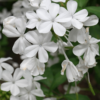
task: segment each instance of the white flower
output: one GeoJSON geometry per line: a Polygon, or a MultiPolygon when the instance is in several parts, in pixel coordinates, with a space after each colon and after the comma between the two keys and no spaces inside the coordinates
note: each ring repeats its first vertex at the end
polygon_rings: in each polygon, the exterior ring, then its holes
{"type": "Polygon", "coordinates": [[[32,75],[35,76],[41,75],[44,74],[45,68],[45,64],[40,62],[39,61],[36,57],[32,57],[34,58],[28,58],[23,61],[20,66],[21,69],[26,70],[26,69],[30,70],[32,75]]]}
{"type": "Polygon", "coordinates": [[[65,25],[63,25],[69,27],[69,25],[81,30],[80,29],[83,27],[83,22],[84,22],[90,18],[86,16],[88,15],[88,11],[86,9],[84,9],[78,12],[76,12],[77,8],[78,5],[76,1],[69,1],[67,2],[67,8],[68,10],[66,10],[66,9],[62,7],[60,8],[60,12],[59,12],[61,14],[61,13],[65,13],[70,16],[71,20],[68,23],[65,23],[65,25]],[[76,13],[75,12],[76,12],[76,13]]]}
{"type": "Polygon", "coordinates": [[[46,98],[42,100],[57,100],[57,98],[52,97],[50,98],[46,98]]]}
{"type": "Polygon", "coordinates": [[[13,59],[9,57],[7,58],[0,58],[0,80],[2,77],[3,69],[4,69],[10,72],[11,73],[13,73],[14,70],[12,66],[4,62],[9,60],[13,59]]]}
{"type": "Polygon", "coordinates": [[[38,29],[40,25],[42,22],[42,20],[38,17],[37,13],[33,12],[34,11],[30,11],[26,13],[26,16],[28,20],[29,18],[29,22],[28,22],[26,27],[32,29],[36,27],[38,29]]]}
{"type": "Polygon", "coordinates": [[[51,43],[52,34],[51,33],[45,34],[41,34],[36,31],[31,31],[29,32],[25,35],[27,40],[33,44],[35,45],[28,46],[25,50],[25,54],[24,55],[28,57],[31,57],[36,56],[37,52],[38,53],[38,57],[40,62],[44,63],[48,61],[48,55],[47,51],[52,52],[53,52],[53,53],[57,51],[58,47],[56,43],[52,42],[51,43]]]}
{"type": "MultiPolygon", "coordinates": [[[[75,87],[71,86],[71,88],[69,92],[71,94],[73,94],[77,92],[77,93],[80,92],[81,88],[80,90],[80,87],[75,87]]],[[[64,90],[67,91],[68,89],[68,85],[64,85],[64,90]]]]}
{"type": "Polygon", "coordinates": [[[13,96],[17,96],[20,92],[20,89],[18,88],[23,88],[28,86],[28,83],[26,79],[21,79],[23,74],[23,73],[20,69],[16,69],[14,74],[12,78],[12,76],[11,73],[10,73],[6,71],[3,72],[3,79],[6,81],[8,81],[2,84],[1,85],[1,90],[6,91],[10,91],[13,96]]]}
{"type": "Polygon", "coordinates": [[[2,23],[5,18],[10,16],[12,14],[9,12],[5,9],[4,8],[1,14],[0,12],[0,22],[2,23]]]}
{"type": "Polygon", "coordinates": [[[5,25],[4,30],[3,28],[3,33],[8,37],[19,37],[15,42],[13,48],[13,52],[17,54],[23,54],[26,47],[30,45],[30,44],[25,38],[25,34],[24,34],[26,27],[26,22],[24,18],[17,18],[15,21],[15,26],[17,27],[15,27],[11,25],[5,25]]]}
{"type": "Polygon", "coordinates": [[[66,16],[66,13],[59,14],[60,6],[57,4],[52,3],[49,7],[49,11],[47,11],[43,9],[39,9],[38,8],[37,13],[40,19],[44,21],[40,26],[38,30],[39,30],[40,33],[46,33],[50,32],[51,28],[53,27],[54,32],[59,36],[63,36],[64,35],[66,31],[65,27],[60,24],[66,22],[70,21],[71,18],[70,18],[68,14],[66,16]]]}
{"type": "Polygon", "coordinates": [[[35,83],[30,82],[30,85],[29,83],[28,87],[21,89],[21,92],[19,98],[20,96],[20,99],[24,100],[22,99],[27,100],[36,100],[36,97],[34,96],[43,97],[45,96],[43,92],[40,88],[38,88],[33,84],[35,83]]]}
{"type": "Polygon", "coordinates": [[[91,37],[88,32],[86,33],[85,31],[83,35],[82,33],[79,38],[78,36],[78,42],[82,44],[80,44],[74,47],[73,52],[76,56],[82,56],[84,53],[84,57],[85,65],[94,65],[96,63],[95,58],[96,55],[99,55],[99,47],[97,43],[100,42],[100,40],[96,39],[91,37]]]}
{"type": "Polygon", "coordinates": [[[62,69],[61,73],[63,76],[65,69],[66,71],[66,76],[68,80],[68,82],[72,82],[80,80],[80,76],[78,70],[77,69],[72,62],[65,60],[62,62],[62,69]]]}

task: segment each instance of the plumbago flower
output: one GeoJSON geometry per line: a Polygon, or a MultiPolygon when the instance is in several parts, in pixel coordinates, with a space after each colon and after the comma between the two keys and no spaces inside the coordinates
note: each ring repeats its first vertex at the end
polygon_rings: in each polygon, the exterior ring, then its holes
{"type": "Polygon", "coordinates": [[[74,64],[70,61],[66,60],[65,59],[62,63],[62,69],[61,74],[64,75],[64,71],[66,70],[66,76],[68,80],[68,82],[70,82],[79,81],[80,79],[80,75],[77,69],[74,64]]]}
{"type": "Polygon", "coordinates": [[[8,81],[2,84],[1,85],[1,90],[6,91],[10,91],[12,95],[16,96],[20,93],[20,89],[18,88],[23,88],[28,86],[28,83],[26,79],[21,79],[23,75],[23,73],[18,67],[15,71],[13,77],[10,72],[6,71],[3,72],[3,77],[4,81],[8,81]]]}
{"type": "MultiPolygon", "coordinates": [[[[10,21],[8,21],[9,19],[6,21],[8,22],[4,22],[4,26],[3,33],[4,34],[8,37],[12,37],[10,38],[15,37],[19,37],[15,42],[13,48],[12,49],[14,53],[19,54],[23,54],[26,47],[30,45],[30,44],[25,38],[25,33],[24,35],[26,28],[26,22],[24,18],[23,17],[21,18],[17,18],[14,20],[15,26],[13,26],[7,23],[10,23],[11,20],[10,18],[10,21]]],[[[13,21],[13,18],[12,19],[13,21]]]]}
{"type": "Polygon", "coordinates": [[[32,75],[34,76],[38,76],[40,73],[40,75],[44,74],[45,68],[45,64],[40,62],[36,57],[32,57],[34,58],[28,58],[24,60],[23,61],[20,66],[21,69],[26,70],[26,69],[30,70],[32,75]]]}
{"type": "Polygon", "coordinates": [[[12,66],[7,63],[4,62],[9,60],[13,59],[9,57],[7,58],[0,58],[0,79],[1,81],[3,70],[4,68],[5,70],[11,72],[9,73],[13,73],[14,70],[12,66]]]}
{"type": "Polygon", "coordinates": [[[36,82],[40,80],[47,79],[41,76],[38,76],[33,78],[28,70],[26,70],[23,74],[24,78],[27,79],[28,83],[28,87],[22,88],[20,88],[20,94],[16,95],[18,96],[14,96],[12,95],[10,99],[11,100],[15,100],[13,99],[18,100],[24,100],[22,99],[29,100],[34,100],[32,99],[36,100],[36,97],[34,96],[43,97],[45,96],[42,90],[41,89],[40,83],[36,82]]]}
{"type": "Polygon", "coordinates": [[[100,42],[100,40],[96,39],[97,38],[93,38],[89,35],[89,31],[88,29],[85,33],[84,31],[84,34],[80,35],[80,38],[78,38],[78,41],[80,44],[74,47],[73,52],[75,55],[80,57],[81,56],[84,54],[84,58],[83,56],[85,63],[85,65],[92,65],[96,63],[95,56],[98,55],[99,55],[99,47],[97,43],[100,42]]]}
{"type": "Polygon", "coordinates": [[[10,100],[36,100],[36,97],[34,96],[42,97],[46,96],[44,95],[42,90],[38,88],[38,89],[34,86],[35,85],[30,82],[30,84],[28,85],[29,86],[23,89],[21,89],[20,95],[19,95],[15,97],[16,96],[11,96],[10,100]]]}
{"type": "Polygon", "coordinates": [[[37,13],[40,19],[44,21],[44,23],[43,21],[38,30],[40,33],[46,33],[50,32],[51,28],[53,27],[53,29],[56,35],[57,34],[59,36],[64,36],[64,35],[66,31],[65,27],[62,25],[60,24],[62,23],[70,21],[71,18],[70,17],[68,14],[64,13],[59,14],[60,6],[58,4],[52,3],[51,4],[49,7],[49,11],[47,11],[43,9],[39,9],[38,8],[37,13]]]}
{"type": "Polygon", "coordinates": [[[51,33],[45,34],[41,34],[37,32],[39,31],[31,31],[27,33],[26,34],[25,36],[27,40],[33,44],[34,45],[28,46],[25,50],[24,56],[25,55],[27,57],[32,57],[36,56],[37,52],[38,53],[38,57],[40,62],[44,63],[48,61],[48,56],[47,51],[52,52],[53,53],[57,51],[58,47],[56,43],[52,42],[51,43],[52,34],[51,33]]]}
{"type": "Polygon", "coordinates": [[[86,9],[84,9],[78,12],[76,12],[78,6],[78,3],[76,1],[71,0],[67,2],[67,5],[66,5],[68,10],[65,9],[65,8],[61,7],[60,12],[59,12],[61,14],[61,13],[65,13],[70,16],[70,19],[69,22],[65,24],[65,27],[68,23],[70,26],[77,28],[77,29],[81,29],[83,27],[83,22],[85,22],[86,20],[88,20],[87,14],[88,15],[88,11],[86,9]],[[76,12],[76,13],[75,12],[76,12]]]}

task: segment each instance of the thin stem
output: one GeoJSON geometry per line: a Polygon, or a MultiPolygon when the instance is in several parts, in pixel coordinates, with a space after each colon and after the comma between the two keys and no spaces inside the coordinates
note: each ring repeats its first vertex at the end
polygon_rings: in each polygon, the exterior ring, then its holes
{"type": "Polygon", "coordinates": [[[94,96],[95,96],[95,93],[90,81],[89,71],[88,73],[87,71],[88,79],[88,84],[91,91],[94,96]]]}
{"type": "MultiPolygon", "coordinates": [[[[60,43],[59,43],[61,47],[61,48],[66,60],[69,60],[65,52],[63,45],[60,43]]],[[[61,41],[62,42],[61,38],[59,36],[59,38],[61,41]]]]}
{"type": "Polygon", "coordinates": [[[71,88],[71,84],[69,83],[68,87],[67,94],[69,94],[71,88]]]}
{"type": "Polygon", "coordinates": [[[76,100],[79,100],[77,90],[77,85],[76,81],[75,81],[76,93],[76,100]]]}

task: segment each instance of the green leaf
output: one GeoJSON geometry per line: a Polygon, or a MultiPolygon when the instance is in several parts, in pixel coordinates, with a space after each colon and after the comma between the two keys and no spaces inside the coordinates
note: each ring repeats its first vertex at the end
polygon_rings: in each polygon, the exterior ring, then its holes
{"type": "Polygon", "coordinates": [[[51,90],[55,89],[57,87],[61,84],[65,82],[67,79],[65,74],[63,75],[61,75],[61,71],[59,72],[54,76],[54,80],[52,86],[51,85],[51,90]]]}
{"type": "Polygon", "coordinates": [[[53,74],[51,68],[46,68],[45,73],[42,75],[45,77],[47,77],[47,79],[41,81],[42,83],[49,87],[50,87],[53,81],[53,74]]]}
{"type": "Polygon", "coordinates": [[[86,6],[89,0],[76,0],[78,3],[79,7],[83,8],[84,7],[86,6]]]}
{"type": "MultiPolygon", "coordinates": [[[[85,8],[89,11],[87,12],[97,15],[100,19],[100,7],[90,6],[92,7],[90,7],[85,8]]],[[[85,0],[83,0],[83,1],[84,1],[85,0]]]]}
{"type": "MultiPolygon", "coordinates": [[[[76,94],[66,94],[64,97],[68,100],[76,100],[76,94]]],[[[90,100],[87,96],[83,95],[80,95],[79,93],[78,98],[80,100],[90,100]]]]}

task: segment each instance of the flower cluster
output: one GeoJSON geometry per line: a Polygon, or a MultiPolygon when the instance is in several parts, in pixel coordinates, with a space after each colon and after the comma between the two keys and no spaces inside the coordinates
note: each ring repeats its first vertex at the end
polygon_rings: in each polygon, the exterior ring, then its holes
{"type": "MultiPolygon", "coordinates": [[[[12,50],[15,54],[19,54],[23,60],[21,64],[20,65],[20,69],[18,68],[14,71],[13,67],[5,62],[6,61],[12,59],[10,58],[1,58],[0,61],[0,80],[1,78],[4,82],[5,81],[1,86],[1,90],[6,91],[10,91],[12,95],[10,99],[11,100],[36,100],[35,96],[44,97],[45,97],[40,85],[37,81],[44,79],[46,79],[39,75],[43,75],[46,70],[45,69],[45,63],[48,63],[49,59],[49,55],[48,52],[53,53],[57,53],[55,52],[59,51],[59,53],[63,54],[65,58],[63,62],[62,63],[62,67],[61,74],[64,75],[64,71],[66,70],[66,76],[68,80],[68,82],[74,82],[79,81],[83,78],[84,74],[88,72],[88,69],[96,66],[96,58],[95,60],[96,55],[99,55],[99,47],[97,43],[100,42],[100,40],[97,39],[92,37],[89,33],[89,26],[93,26],[97,24],[100,20],[94,15],[88,16],[88,11],[85,9],[81,10],[77,12],[77,9],[78,5],[76,1],[72,0],[71,0],[66,3],[66,7],[62,7],[56,2],[61,2],[65,3],[65,0],[22,0],[24,1],[19,1],[14,4],[13,7],[12,12],[13,16],[8,17],[3,20],[3,34],[9,38],[17,38],[12,48],[12,50]],[[65,53],[65,48],[69,48],[70,47],[74,48],[73,49],[73,54],[77,56],[79,59],[79,64],[75,66],[70,60],[67,56],[66,51],[65,53]],[[78,42],[79,44],[75,46],[74,47],[73,42],[78,42]],[[56,41],[53,40],[54,37],[56,41]]],[[[43,100],[56,100],[56,98],[47,98],[43,100]]],[[[58,62],[60,60],[58,59],[54,59],[58,62]]],[[[54,63],[56,62],[50,61],[54,63]]]]}

